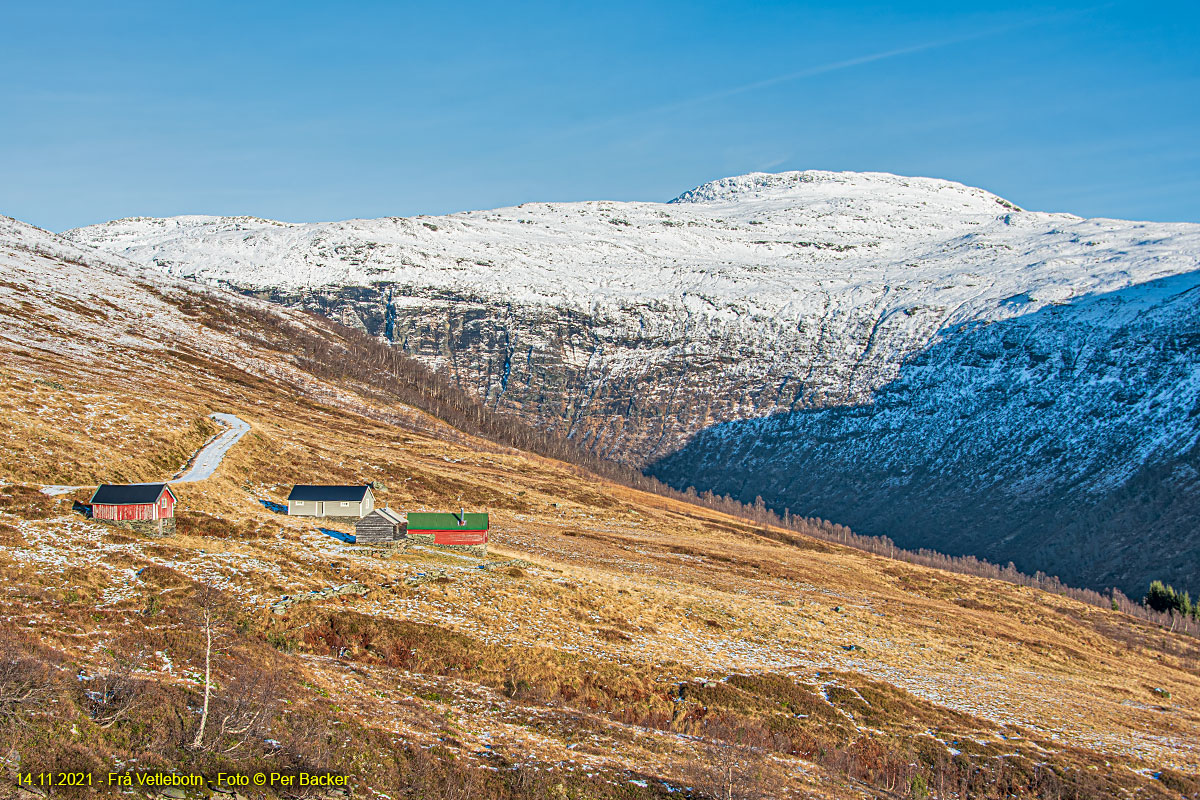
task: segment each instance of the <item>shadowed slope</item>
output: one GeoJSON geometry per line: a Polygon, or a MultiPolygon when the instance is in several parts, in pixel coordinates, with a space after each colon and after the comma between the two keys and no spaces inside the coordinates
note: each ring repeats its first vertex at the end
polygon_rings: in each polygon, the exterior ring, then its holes
{"type": "Polygon", "coordinates": [[[906,548],[930,547],[950,554],[974,554],[1002,564],[1010,560],[1026,572],[1045,570],[1071,583],[1100,588],[1115,586],[1139,598],[1152,578],[1187,586],[1200,574],[1200,544],[1193,535],[1200,515],[1200,313],[1200,273],[1188,273],[1003,321],[960,326],[905,364],[898,379],[876,392],[869,404],[788,414],[715,426],[697,435],[686,447],[653,465],[649,472],[677,487],[696,486],[750,501],[758,494],[775,509],[840,520],[861,534],[887,535],[906,548]]]}

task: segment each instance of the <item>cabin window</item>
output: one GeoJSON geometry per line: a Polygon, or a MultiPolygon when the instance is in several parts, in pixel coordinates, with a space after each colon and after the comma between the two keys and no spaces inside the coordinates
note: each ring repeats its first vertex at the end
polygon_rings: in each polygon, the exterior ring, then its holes
{"type": "Polygon", "coordinates": [[[305,505],[305,501],[296,500],[298,501],[294,501],[297,506],[301,506],[305,505]]]}
{"type": "Polygon", "coordinates": [[[343,507],[347,507],[351,504],[350,503],[346,501],[342,501],[340,505],[343,507]]]}

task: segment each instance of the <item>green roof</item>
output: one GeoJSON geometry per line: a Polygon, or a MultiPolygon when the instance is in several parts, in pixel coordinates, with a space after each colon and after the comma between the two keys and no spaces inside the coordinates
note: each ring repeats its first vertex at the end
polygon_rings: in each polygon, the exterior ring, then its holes
{"type": "Polygon", "coordinates": [[[459,514],[454,513],[440,513],[410,512],[406,515],[408,519],[407,528],[409,532],[449,530],[464,531],[485,531],[489,529],[489,519],[487,513],[464,513],[463,518],[464,524],[460,524],[459,514]]]}

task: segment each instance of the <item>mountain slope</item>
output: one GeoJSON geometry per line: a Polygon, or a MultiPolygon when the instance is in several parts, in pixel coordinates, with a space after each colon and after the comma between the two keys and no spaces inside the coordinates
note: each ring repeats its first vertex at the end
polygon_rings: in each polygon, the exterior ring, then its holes
{"type": "Polygon", "coordinates": [[[1011,560],[1026,573],[1041,569],[1074,584],[1119,586],[1132,595],[1163,576],[1184,584],[1200,573],[1200,545],[1194,538],[1196,511],[1200,506],[1200,363],[1200,273],[1188,273],[995,323],[976,323],[944,331],[938,343],[908,360],[897,379],[878,391],[868,405],[796,412],[715,426],[700,433],[685,447],[652,466],[650,472],[673,484],[703,486],[749,500],[760,494],[770,505],[789,506],[793,513],[830,515],[861,533],[890,535],[902,546],[981,556],[1000,563],[1011,560]]]}
{"type": "Polygon", "coordinates": [[[143,270],[13,222],[1,228],[0,435],[8,445],[0,462],[0,581],[6,605],[0,629],[0,742],[23,770],[165,770],[193,773],[298,771],[348,775],[356,796],[537,798],[556,796],[622,800],[729,797],[887,798],[899,787],[962,797],[1174,798],[1199,791],[1197,641],[1112,611],[1024,587],[897,562],[616,485],[572,466],[463,434],[388,395],[396,379],[353,355],[351,335],[326,321],[143,270]],[[384,550],[344,544],[310,521],[274,512],[293,483],[379,481],[379,503],[410,511],[485,506],[492,514],[492,554],[481,562],[421,549],[384,550]],[[214,432],[202,423],[214,411],[232,412],[252,426],[210,479],[178,486],[177,534],[148,538],[79,516],[68,497],[47,498],[37,484],[162,479],[214,432]],[[205,661],[204,608],[219,612],[211,719],[227,721],[195,745],[205,661]],[[14,700],[13,684],[38,690],[36,705],[14,700]]]}
{"type": "MultiPolygon", "coordinates": [[[[844,521],[915,544],[946,543],[963,521],[953,514],[926,516],[912,534],[878,513],[846,516],[840,474],[816,472],[803,488],[779,489],[780,479],[735,479],[736,468],[696,449],[715,437],[701,437],[672,459],[698,432],[715,427],[732,437],[742,421],[819,409],[862,407],[901,376],[903,366],[975,324],[1059,319],[1041,343],[1051,364],[1104,348],[1107,328],[1087,322],[1089,298],[1102,295],[1123,303],[1122,291],[1200,268],[1200,226],[1098,220],[1023,211],[999,197],[951,182],[877,174],[804,172],[739,176],[700,186],[671,202],[539,204],[441,217],[298,225],[257,220],[196,217],[124,220],[69,232],[70,237],[151,266],[324,313],[382,336],[453,378],[496,408],[569,435],[602,455],[646,467],[681,486],[694,482],[700,490],[737,487],[744,500],[761,494],[778,505],[844,521]],[[1080,323],[1043,311],[1080,308],[1080,323]],[[689,459],[704,462],[700,472],[678,467],[689,459]]],[[[1123,374],[1134,401],[1094,407],[1090,388],[1066,379],[1054,383],[1064,423],[1077,424],[1071,407],[1149,424],[1122,454],[1126,476],[1138,466],[1131,453],[1167,452],[1153,445],[1168,436],[1192,436],[1127,413],[1160,392],[1175,393],[1183,406],[1197,395],[1190,381],[1158,386],[1139,379],[1137,365],[1123,374]]],[[[1153,539],[1175,544],[1150,553],[1120,586],[1133,593],[1154,564],[1167,565],[1160,577],[1182,579],[1190,573],[1171,564],[1194,514],[1184,499],[1153,539]]],[[[1090,585],[1105,589],[1119,554],[1106,543],[1071,574],[1090,585]]],[[[1075,475],[1082,488],[1063,512],[1086,518],[1105,475],[1075,475]]],[[[876,507],[908,504],[918,498],[905,484],[888,480],[876,507]]],[[[953,460],[964,487],[975,486],[989,467],[964,457],[953,460]]],[[[995,557],[1031,563],[1014,539],[986,550],[995,557]]],[[[973,412],[995,427],[1016,418],[981,401],[973,412]]],[[[905,450],[914,469],[939,458],[919,443],[905,450]]],[[[860,447],[886,446],[887,430],[863,432],[860,447]]],[[[1136,357],[1151,360],[1174,345],[1168,340],[1139,349],[1136,357]]],[[[1002,456],[1010,465],[1021,461],[1017,430],[1002,437],[1017,449],[1002,456]]],[[[997,381],[1026,389],[1033,385],[1019,372],[997,381]]],[[[970,381],[991,371],[952,370],[956,380],[970,381]]],[[[1017,515],[1045,516],[1046,505],[1028,504],[1017,515]]],[[[791,450],[811,447],[802,436],[779,445],[791,450]]],[[[1172,326],[1147,323],[1147,328],[1170,338],[1172,326]]],[[[997,530],[989,526],[978,541],[991,543],[997,530]]],[[[958,418],[941,423],[969,432],[958,418]]],[[[1111,543],[1116,526],[1097,538],[1111,543]]]]}

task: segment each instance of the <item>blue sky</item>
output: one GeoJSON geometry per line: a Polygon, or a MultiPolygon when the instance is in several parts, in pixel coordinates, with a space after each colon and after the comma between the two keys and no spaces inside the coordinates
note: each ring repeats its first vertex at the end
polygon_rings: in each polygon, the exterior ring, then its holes
{"type": "Polygon", "coordinates": [[[665,200],[708,179],[757,170],[873,170],[948,178],[987,188],[1027,208],[1126,218],[1200,222],[1200,11],[1182,3],[1024,4],[902,3],[876,5],[785,3],[332,3],[282,2],[130,3],[6,3],[0,25],[0,212],[56,231],[127,215],[251,214],[294,221],[439,213],[541,200],[618,199],[665,200]]]}

